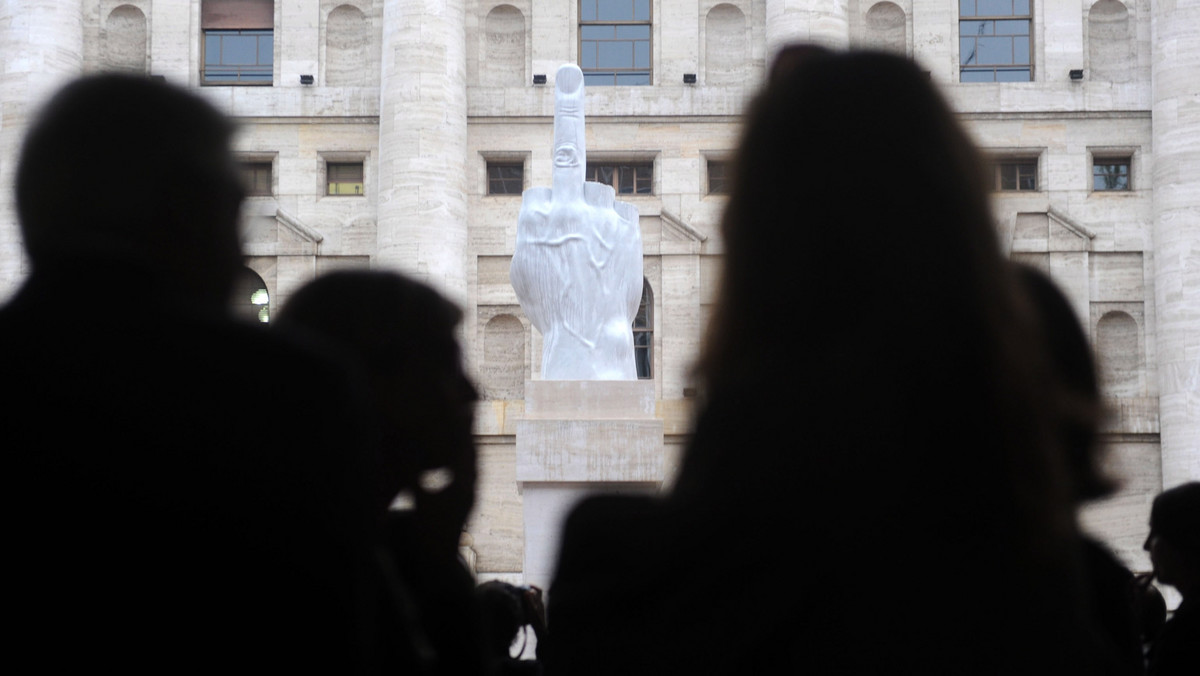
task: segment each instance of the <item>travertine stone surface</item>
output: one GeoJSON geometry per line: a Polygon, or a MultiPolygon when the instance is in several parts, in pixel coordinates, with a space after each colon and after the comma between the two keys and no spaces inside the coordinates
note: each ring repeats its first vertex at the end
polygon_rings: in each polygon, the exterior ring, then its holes
{"type": "Polygon", "coordinates": [[[768,64],[781,47],[792,42],[810,42],[830,47],[845,47],[849,42],[849,19],[847,13],[847,0],[766,0],[766,39],[768,64]]]}
{"type": "Polygon", "coordinates": [[[82,7],[79,0],[0,0],[0,137],[0,303],[14,291],[26,273],[26,263],[21,246],[12,191],[17,159],[26,127],[37,108],[59,87],[82,71],[83,33],[82,7]]]}
{"type": "Polygon", "coordinates": [[[1163,487],[1168,488],[1189,481],[1200,480],[1200,196],[1200,64],[1200,45],[1192,28],[1200,23],[1200,0],[1181,0],[1171,3],[1155,3],[1152,21],[1154,56],[1153,98],[1155,163],[1153,176],[1154,186],[1155,302],[1158,322],[1157,341],[1163,487]]]}
{"type": "Polygon", "coordinates": [[[463,306],[469,302],[466,267],[467,222],[465,169],[467,119],[466,115],[464,6],[462,0],[431,2],[420,0],[396,0],[384,3],[379,130],[378,227],[375,267],[398,269],[432,285],[463,306]]]}
{"type": "Polygon", "coordinates": [[[523,498],[525,545],[524,571],[527,582],[547,586],[552,577],[562,521],[576,501],[593,492],[654,492],[665,480],[663,421],[656,416],[654,384],[646,381],[532,381],[525,384],[526,406],[524,419],[517,421],[516,450],[516,480],[520,482],[523,498]]]}

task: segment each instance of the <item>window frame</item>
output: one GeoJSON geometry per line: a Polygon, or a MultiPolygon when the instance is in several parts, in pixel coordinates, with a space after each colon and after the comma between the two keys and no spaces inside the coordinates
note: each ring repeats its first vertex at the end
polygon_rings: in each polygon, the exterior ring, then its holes
{"type": "Polygon", "coordinates": [[[253,189],[258,183],[257,179],[251,184],[243,180],[244,195],[248,198],[255,197],[273,197],[275,193],[275,174],[273,158],[267,157],[238,157],[239,170],[244,178],[246,169],[257,167],[257,171],[265,168],[267,175],[266,186],[266,192],[259,192],[253,189]]]}
{"type": "Polygon", "coordinates": [[[633,197],[654,195],[654,160],[589,160],[585,167],[585,180],[605,184],[613,188],[616,195],[633,197]],[[621,192],[622,169],[633,169],[633,188],[631,192],[621,192]],[[596,171],[601,168],[613,168],[612,182],[597,180],[596,171]],[[645,180],[646,189],[643,193],[638,191],[638,185],[641,180],[645,180]],[[638,170],[645,170],[644,174],[638,170]]]}
{"type": "Polygon", "coordinates": [[[1013,14],[963,14],[964,4],[971,3],[975,11],[979,12],[978,3],[986,0],[959,0],[958,25],[958,38],[959,82],[965,84],[1031,82],[1036,81],[1035,54],[1036,46],[1034,21],[1035,11],[1034,0],[1010,0],[1010,4],[1013,8],[1013,14]],[[994,24],[1000,21],[1027,21],[1027,31],[1024,35],[1028,41],[1027,61],[1023,62],[1016,61],[1015,41],[1012,50],[1014,61],[1004,63],[978,63],[970,65],[964,63],[963,44],[964,39],[976,39],[980,37],[1011,37],[1015,40],[1023,34],[997,34],[993,24],[991,35],[963,35],[963,24],[969,22],[990,22],[994,24]],[[1008,71],[1015,72],[1028,70],[1028,79],[1006,80],[999,79],[999,73],[1008,71]],[[964,80],[964,74],[992,72],[992,80],[964,80]],[[1017,14],[1015,5],[1019,2],[1028,2],[1028,13],[1017,14]]]}
{"type": "MultiPolygon", "coordinates": [[[[322,197],[363,197],[367,195],[366,189],[368,178],[365,158],[361,157],[356,158],[352,157],[325,156],[322,174],[322,197]],[[361,192],[355,193],[330,192],[331,176],[331,168],[336,167],[348,167],[357,166],[361,173],[361,192]]],[[[339,181],[339,183],[354,184],[350,181],[339,181]]]]}
{"type": "Polygon", "coordinates": [[[491,196],[519,196],[523,194],[525,187],[525,163],[520,160],[489,159],[485,160],[486,184],[485,194],[491,196]],[[506,190],[498,191],[493,189],[498,180],[502,185],[507,181],[518,180],[518,179],[493,176],[494,169],[516,168],[520,170],[518,191],[512,192],[506,190]]]}
{"type": "Polygon", "coordinates": [[[1015,193],[1041,192],[1039,158],[1035,156],[1015,155],[995,158],[992,163],[993,181],[992,188],[994,192],[1015,193]],[[1021,188],[1021,167],[1032,167],[1032,188],[1021,188]],[[1017,170],[1014,177],[1016,187],[1010,188],[1004,188],[1004,175],[1005,167],[1013,167],[1017,170]]]}
{"type": "Polygon", "coordinates": [[[202,86],[272,86],[274,82],[274,53],[275,45],[273,29],[252,29],[208,28],[201,31],[200,79],[202,86]],[[244,64],[214,64],[219,68],[235,68],[236,81],[210,79],[210,66],[208,62],[209,36],[218,33],[218,37],[231,36],[256,35],[260,38],[270,36],[271,46],[268,52],[271,62],[263,66],[261,62],[261,39],[256,40],[256,63],[249,67],[251,74],[266,75],[266,80],[247,81],[242,79],[244,64]]]}
{"type": "Polygon", "coordinates": [[[1091,183],[1090,192],[1109,193],[1129,193],[1134,191],[1133,181],[1134,175],[1133,169],[1134,159],[1132,153],[1091,153],[1091,183]],[[1096,179],[1100,177],[1096,173],[1097,166],[1125,166],[1125,179],[1123,187],[1097,187],[1096,179]]]}
{"type": "MultiPolygon", "coordinates": [[[[576,47],[577,61],[584,75],[586,86],[654,86],[654,1],[646,0],[647,19],[599,19],[599,4],[606,0],[578,0],[575,4],[577,15],[577,34],[576,47]],[[602,43],[610,40],[584,38],[585,27],[614,26],[613,42],[628,40],[633,43],[642,42],[641,38],[616,39],[617,26],[646,26],[648,35],[645,39],[647,47],[647,65],[643,68],[636,67],[637,57],[635,46],[631,68],[599,68],[599,56],[597,47],[597,61],[595,66],[585,67],[585,42],[602,43]],[[584,3],[590,3],[596,8],[595,19],[585,19],[584,3]],[[647,77],[645,82],[620,82],[621,76],[639,76],[643,74],[647,77]],[[597,81],[599,76],[612,75],[612,82],[597,81]]],[[[628,2],[630,6],[630,17],[637,17],[637,4],[643,0],[607,0],[611,2],[628,2]]]]}
{"type": "Polygon", "coordinates": [[[733,177],[730,172],[731,164],[728,159],[716,157],[707,157],[705,165],[705,195],[728,195],[732,187],[732,181],[733,177]],[[713,172],[714,165],[720,168],[718,182],[720,185],[720,189],[714,189],[713,172]]]}

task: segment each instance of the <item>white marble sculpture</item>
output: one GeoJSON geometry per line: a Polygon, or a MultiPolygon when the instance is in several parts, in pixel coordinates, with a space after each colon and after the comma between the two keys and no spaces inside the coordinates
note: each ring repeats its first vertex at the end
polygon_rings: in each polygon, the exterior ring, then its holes
{"type": "Polygon", "coordinates": [[[557,70],[553,160],[553,188],[537,187],[525,190],[519,216],[517,241],[509,276],[522,308],[544,337],[542,375],[546,380],[633,380],[637,378],[631,324],[638,310],[643,284],[642,250],[638,211],[633,205],[615,201],[612,186],[585,181],[584,84],[581,69],[569,63],[557,70]]]}

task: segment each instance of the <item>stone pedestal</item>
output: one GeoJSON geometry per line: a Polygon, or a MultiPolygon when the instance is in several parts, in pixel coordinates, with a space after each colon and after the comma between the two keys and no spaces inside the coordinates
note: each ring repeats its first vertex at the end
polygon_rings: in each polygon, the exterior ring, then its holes
{"type": "Polygon", "coordinates": [[[556,565],[562,525],[572,506],[586,495],[602,492],[655,492],[664,480],[663,422],[656,417],[653,381],[526,381],[525,413],[516,430],[516,477],[523,495],[524,547],[524,576],[526,583],[548,589],[556,565]]]}

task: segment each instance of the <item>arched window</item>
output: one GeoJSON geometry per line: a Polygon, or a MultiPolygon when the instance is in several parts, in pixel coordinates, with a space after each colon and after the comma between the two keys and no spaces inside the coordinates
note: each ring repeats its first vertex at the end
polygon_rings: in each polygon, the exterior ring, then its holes
{"type": "Polygon", "coordinates": [[[235,281],[233,300],[233,311],[236,317],[263,323],[269,323],[270,316],[269,294],[265,283],[259,275],[248,268],[242,268],[235,281]]]}
{"type": "Polygon", "coordinates": [[[643,291],[638,311],[632,324],[634,343],[636,370],[639,379],[653,379],[653,290],[644,278],[643,283],[643,291]]]}

